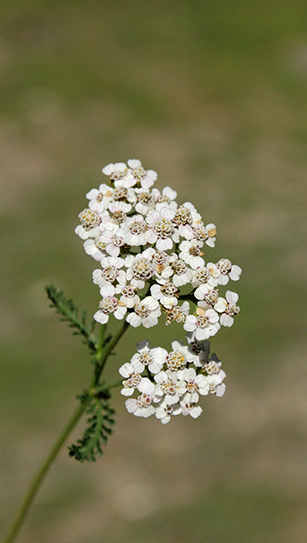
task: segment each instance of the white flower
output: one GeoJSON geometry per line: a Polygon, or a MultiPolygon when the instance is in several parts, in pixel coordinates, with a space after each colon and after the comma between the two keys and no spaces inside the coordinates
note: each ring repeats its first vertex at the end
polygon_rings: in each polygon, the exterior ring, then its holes
{"type": "Polygon", "coordinates": [[[195,298],[199,300],[203,300],[206,304],[208,307],[213,306],[217,303],[218,297],[218,291],[212,288],[209,288],[208,284],[202,284],[195,290],[194,294],[195,298]]]}
{"type": "Polygon", "coordinates": [[[154,274],[153,257],[156,251],[152,248],[149,248],[144,251],[136,256],[128,255],[125,260],[125,265],[127,268],[127,280],[134,279],[134,284],[138,286],[141,290],[145,285],[145,281],[149,280],[154,274]]]}
{"type": "Polygon", "coordinates": [[[147,378],[142,378],[138,388],[141,394],[137,399],[129,398],[126,400],[125,405],[129,413],[133,413],[135,416],[147,418],[155,413],[155,408],[151,403],[158,401],[155,395],[155,385],[147,378]]]}
{"type": "Polygon", "coordinates": [[[189,352],[188,347],[184,345],[182,341],[172,341],[172,351],[168,355],[166,362],[168,370],[174,372],[186,368],[186,365],[189,359],[189,352]]]}
{"type": "Polygon", "coordinates": [[[83,245],[85,252],[89,255],[93,257],[96,261],[100,261],[102,257],[106,255],[105,248],[106,250],[106,246],[105,244],[101,238],[101,236],[98,237],[94,239],[90,238],[86,240],[85,241],[83,245]]]}
{"type": "Polygon", "coordinates": [[[153,185],[157,178],[157,174],[154,170],[149,170],[145,171],[140,160],[136,159],[130,159],[127,163],[130,169],[129,172],[133,177],[135,183],[140,182],[141,186],[145,189],[149,189],[153,185]]]}
{"type": "Polygon", "coordinates": [[[101,260],[102,269],[97,269],[93,271],[93,282],[101,287],[107,283],[113,283],[116,281],[125,281],[125,272],[119,269],[124,265],[124,260],[118,257],[103,257],[101,260]]]}
{"type": "Polygon", "coordinates": [[[216,226],[212,223],[210,223],[205,226],[202,224],[194,228],[193,233],[195,238],[200,241],[204,241],[209,247],[213,247],[215,246],[216,236],[216,226]]]}
{"type": "Polygon", "coordinates": [[[220,271],[220,276],[218,280],[219,284],[225,285],[229,282],[229,278],[235,281],[239,280],[242,270],[239,266],[235,265],[232,265],[231,261],[228,259],[220,259],[217,263],[217,267],[220,271]]]}
{"type": "Polygon", "coordinates": [[[110,229],[105,229],[99,238],[100,242],[104,244],[106,252],[110,255],[115,257],[119,256],[121,247],[124,245],[124,234],[121,228],[117,225],[113,224],[113,228],[111,228],[111,222],[109,225],[110,229]]]}
{"type": "Polygon", "coordinates": [[[179,256],[182,260],[186,262],[190,267],[194,269],[203,267],[205,263],[202,257],[205,254],[201,251],[203,244],[195,239],[189,241],[185,240],[180,243],[179,247],[180,251],[179,256]]]}
{"type": "Polygon", "coordinates": [[[121,391],[121,394],[125,396],[131,396],[134,392],[134,391],[139,385],[141,383],[142,377],[140,374],[143,370],[143,365],[136,361],[131,361],[131,363],[126,363],[119,368],[119,372],[125,379],[122,383],[124,387],[121,391]]]}
{"type": "Polygon", "coordinates": [[[221,273],[219,269],[216,264],[210,262],[206,264],[206,266],[209,271],[211,276],[208,281],[212,286],[215,286],[220,283],[220,279],[221,273]]]}
{"type": "Polygon", "coordinates": [[[203,223],[200,215],[195,208],[192,203],[186,202],[176,210],[175,218],[174,216],[173,222],[179,227],[179,235],[187,239],[190,239],[194,236],[191,236],[191,229],[203,223]]]}
{"type": "Polygon", "coordinates": [[[156,389],[156,393],[157,397],[163,398],[165,402],[169,405],[177,404],[180,398],[186,391],[186,387],[184,382],[182,378],[178,378],[179,373],[166,370],[168,371],[160,371],[154,378],[157,384],[156,389]]]}
{"type": "Polygon", "coordinates": [[[189,395],[189,403],[197,403],[199,399],[199,395],[208,395],[209,391],[209,382],[207,378],[203,375],[197,374],[194,368],[187,368],[178,372],[178,378],[186,383],[185,387],[186,391],[189,395]]]}
{"type": "Polygon", "coordinates": [[[148,296],[134,306],[134,312],[129,313],[127,317],[126,316],[126,321],[130,323],[133,327],[137,327],[142,324],[145,328],[154,327],[158,322],[158,318],[161,314],[160,306],[158,301],[153,298],[152,296],[148,296]]]}
{"type": "Polygon", "coordinates": [[[157,189],[153,189],[151,192],[149,189],[137,188],[135,190],[136,199],[135,206],[135,210],[142,215],[146,215],[155,208],[156,202],[156,193],[157,189]]]}
{"type": "Polygon", "coordinates": [[[123,319],[128,309],[120,302],[117,299],[114,295],[115,293],[115,288],[110,283],[106,283],[100,290],[101,296],[102,294],[102,299],[99,304],[99,309],[94,315],[94,319],[102,324],[106,324],[108,322],[110,313],[113,313],[115,318],[120,320],[123,319]]]}
{"type": "Polygon", "coordinates": [[[132,207],[133,206],[129,203],[122,201],[116,201],[109,204],[109,211],[113,214],[117,214],[121,212],[125,214],[129,213],[130,210],[131,212],[132,207]]]}
{"type": "Polygon", "coordinates": [[[184,398],[180,401],[180,405],[182,409],[182,415],[185,416],[189,415],[193,418],[195,419],[199,417],[200,416],[202,412],[202,408],[194,403],[190,402],[189,394],[186,394],[184,398]]]}
{"type": "Polygon", "coordinates": [[[124,242],[131,246],[141,246],[146,245],[149,235],[149,231],[148,226],[145,221],[142,215],[134,215],[128,218],[122,226],[124,233],[124,242]]]}
{"type": "Polygon", "coordinates": [[[197,316],[193,315],[188,315],[184,324],[184,329],[191,332],[195,331],[195,338],[200,341],[208,339],[211,336],[215,335],[220,328],[218,321],[219,317],[214,309],[207,309],[205,302],[198,302],[197,312],[197,316]]]}
{"type": "Polygon", "coordinates": [[[110,181],[114,182],[115,186],[124,186],[128,188],[135,184],[135,182],[132,176],[128,171],[127,165],[124,163],[110,163],[101,170],[106,175],[110,177],[110,181]]]}
{"type": "Polygon", "coordinates": [[[233,315],[237,315],[240,311],[240,307],[236,305],[239,297],[237,293],[228,290],[226,293],[226,299],[222,297],[219,297],[216,304],[214,305],[214,309],[219,312],[223,313],[220,318],[220,323],[224,326],[231,327],[234,322],[233,315]]]}
{"type": "Polygon", "coordinates": [[[167,404],[167,403],[165,399],[160,402],[156,408],[156,412],[155,413],[156,418],[160,420],[162,424],[167,424],[171,419],[171,415],[177,415],[181,413],[182,412],[182,408],[179,404],[175,404],[171,405],[167,404]]]}
{"type": "Polygon", "coordinates": [[[160,301],[163,307],[169,309],[176,305],[178,301],[177,299],[179,295],[179,289],[174,285],[170,281],[164,280],[162,285],[156,283],[150,288],[151,294],[156,300],[160,301]]]}
{"type": "Polygon", "coordinates": [[[158,211],[163,207],[167,206],[170,209],[175,211],[176,210],[178,206],[175,200],[177,196],[177,195],[176,191],[167,186],[163,188],[162,193],[157,189],[153,189],[153,193],[155,194],[156,202],[156,208],[158,211]]]}
{"type": "Polygon", "coordinates": [[[166,318],[167,316],[166,325],[168,325],[175,321],[178,323],[182,323],[185,322],[186,318],[190,311],[190,307],[189,302],[185,301],[181,306],[177,305],[172,307],[169,309],[165,308],[166,318]]]}
{"type": "Polygon", "coordinates": [[[167,207],[162,207],[159,211],[155,210],[151,211],[146,218],[146,222],[148,223],[151,228],[148,235],[148,243],[152,244],[156,243],[156,247],[158,251],[164,251],[172,249],[174,240],[175,244],[179,242],[179,235],[178,231],[172,221],[173,217],[174,219],[175,212],[167,207]]]}
{"type": "Polygon", "coordinates": [[[96,238],[100,233],[99,226],[101,222],[101,218],[98,213],[86,207],[78,216],[80,219],[81,224],[75,228],[75,232],[81,239],[85,240],[89,238],[96,238]]]}
{"type": "Polygon", "coordinates": [[[214,391],[210,384],[210,394],[214,394],[218,397],[222,397],[224,394],[226,389],[226,385],[223,383],[219,384],[221,385],[215,385],[214,391]]]}
{"type": "Polygon", "coordinates": [[[203,284],[207,284],[212,286],[216,286],[219,282],[215,279],[214,279],[210,271],[210,269],[203,264],[202,266],[193,270],[193,275],[191,281],[191,283],[193,287],[194,288],[198,287],[203,284]]]}
{"type": "Polygon", "coordinates": [[[212,355],[211,359],[205,362],[203,365],[202,369],[207,373],[209,381],[209,383],[216,382],[214,383],[218,384],[222,383],[226,376],[226,374],[221,368],[221,362],[216,359],[215,361],[215,355],[212,355]]]}
{"type": "Polygon", "coordinates": [[[146,366],[150,372],[154,374],[158,373],[162,368],[166,360],[168,354],[166,350],[160,347],[154,348],[152,350],[149,341],[144,340],[137,343],[137,347],[138,353],[134,354],[131,360],[131,364],[133,362],[140,364],[138,365],[142,367],[143,372],[146,366]]]}
{"type": "Polygon", "coordinates": [[[189,283],[191,281],[193,274],[192,270],[188,266],[184,261],[180,259],[176,253],[172,253],[171,257],[169,259],[169,264],[164,269],[161,274],[162,278],[167,278],[173,275],[173,282],[176,287],[179,287],[189,283]]]}
{"type": "Polygon", "coordinates": [[[140,302],[140,298],[137,293],[138,287],[134,282],[133,278],[131,282],[132,283],[128,284],[127,283],[126,277],[117,277],[118,283],[116,286],[116,294],[122,294],[120,301],[124,303],[127,308],[133,308],[136,304],[140,302]]]}
{"type": "Polygon", "coordinates": [[[113,190],[110,186],[105,184],[101,184],[98,189],[92,189],[85,195],[89,200],[89,208],[94,211],[100,213],[107,209],[109,205],[113,198],[113,190]]]}

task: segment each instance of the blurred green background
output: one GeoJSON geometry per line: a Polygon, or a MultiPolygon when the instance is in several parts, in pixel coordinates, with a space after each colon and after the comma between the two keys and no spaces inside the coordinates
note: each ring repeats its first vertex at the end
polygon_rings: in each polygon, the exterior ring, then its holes
{"type": "MultiPolygon", "coordinates": [[[[93,465],[80,465],[63,450],[46,479],[18,540],[22,543],[142,543],[182,543],[189,541],[216,543],[304,543],[307,539],[307,397],[306,330],[307,64],[307,3],[299,0],[179,0],[133,1],[81,0],[11,0],[0,5],[0,120],[2,265],[1,270],[1,367],[0,372],[1,444],[0,471],[0,533],[5,533],[37,468],[76,405],[74,398],[88,382],[91,370],[86,350],[48,306],[43,285],[52,281],[92,314],[100,296],[90,277],[96,263],[84,253],[81,240],[72,232],[86,203],[85,193],[105,180],[100,171],[107,163],[136,158],[159,173],[157,188],[169,185],[178,192],[178,202],[193,201],[206,222],[214,222],[218,228],[217,248],[206,251],[206,261],[227,257],[244,269],[241,281],[233,287],[240,293],[241,314],[232,329],[224,329],[212,340],[212,348],[220,357],[227,375],[227,394],[222,398],[202,398],[203,415],[195,421],[178,416],[166,427],[154,419],[140,420],[126,413],[123,399],[116,390],[117,426],[101,460],[93,465]]],[[[146,338],[169,349],[171,340],[185,337],[180,326],[163,327],[129,330],[108,369],[111,374],[135,352],[135,341],[146,338]]],[[[73,436],[81,434],[82,422],[73,436]]]]}

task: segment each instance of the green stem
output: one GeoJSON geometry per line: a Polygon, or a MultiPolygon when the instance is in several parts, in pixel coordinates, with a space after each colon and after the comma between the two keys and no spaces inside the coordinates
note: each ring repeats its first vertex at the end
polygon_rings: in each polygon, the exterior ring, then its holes
{"type": "MultiPolygon", "coordinates": [[[[50,453],[36,474],[28,490],[20,509],[8,535],[3,543],[12,543],[20,530],[32,503],[48,470],[58,454],[67,438],[80,419],[88,403],[87,401],[83,401],[79,405],[65,427],[50,452],[50,453]]],[[[99,353],[99,358],[96,363],[93,379],[89,390],[98,385],[100,377],[108,357],[130,324],[125,321],[123,325],[118,331],[99,353]]],[[[100,341],[103,341],[105,329],[101,331],[100,341]]],[[[107,387],[103,387],[104,390],[108,388],[112,388],[118,384],[107,387]]]]}
{"type": "Polygon", "coordinates": [[[98,385],[100,377],[106,363],[107,359],[118,342],[124,333],[130,325],[126,320],[123,325],[119,330],[106,345],[102,351],[96,364],[96,366],[93,381],[91,387],[94,387],[98,385]]]}
{"type": "Polygon", "coordinates": [[[29,488],[21,507],[8,535],[4,541],[4,543],[12,543],[19,531],[26,517],[30,507],[43,480],[46,474],[67,438],[79,420],[86,407],[86,402],[80,403],[54,445],[45,461],[35,476],[30,487],[29,488]]]}

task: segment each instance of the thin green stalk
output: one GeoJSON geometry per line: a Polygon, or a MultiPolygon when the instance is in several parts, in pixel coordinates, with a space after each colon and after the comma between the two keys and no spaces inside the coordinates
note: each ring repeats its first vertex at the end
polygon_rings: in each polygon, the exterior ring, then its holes
{"type": "MultiPolygon", "coordinates": [[[[49,469],[62,447],[67,438],[80,419],[85,410],[88,402],[83,400],[79,405],[65,427],[51,450],[48,456],[36,474],[29,488],[19,511],[9,533],[3,543],[12,543],[15,539],[20,530],[32,503],[39,489],[41,484],[49,469]]],[[[93,379],[89,391],[99,383],[99,379],[106,363],[108,357],[130,324],[125,321],[123,325],[118,331],[99,353],[99,358],[96,363],[93,379]]],[[[103,341],[105,329],[101,331],[100,341],[103,341]]],[[[119,385],[115,384],[108,387],[102,386],[103,390],[119,385]]]]}
{"type": "Polygon", "coordinates": [[[79,420],[86,407],[86,402],[80,403],[54,445],[45,461],[35,476],[28,490],[18,514],[14,522],[8,535],[4,541],[4,543],[12,543],[19,531],[26,517],[30,507],[43,480],[46,474],[67,438],[79,420]]]}
{"type": "Polygon", "coordinates": [[[105,346],[101,353],[99,361],[96,364],[96,369],[94,379],[94,381],[91,385],[95,387],[98,384],[100,377],[105,365],[108,358],[114,348],[124,333],[130,325],[126,320],[123,325],[119,330],[105,346]]]}

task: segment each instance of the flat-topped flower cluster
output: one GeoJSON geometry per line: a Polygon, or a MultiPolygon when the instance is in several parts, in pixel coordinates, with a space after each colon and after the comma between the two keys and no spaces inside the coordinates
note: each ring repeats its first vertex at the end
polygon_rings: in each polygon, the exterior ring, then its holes
{"type": "Polygon", "coordinates": [[[176,321],[182,323],[185,330],[192,333],[196,341],[203,341],[216,334],[221,326],[231,326],[240,310],[237,304],[239,295],[229,289],[224,297],[219,296],[218,288],[228,284],[229,280],[238,281],[242,269],[224,257],[216,263],[204,261],[204,246],[215,247],[216,228],[213,223],[205,223],[193,204],[189,202],[179,205],[176,201],[177,193],[168,186],[161,191],[153,187],[158,175],[154,170],[145,170],[139,160],[133,159],[125,163],[108,164],[102,171],[109,178],[108,183],[99,185],[99,189],[93,189],[86,195],[89,201],[88,207],[79,214],[81,224],[74,230],[84,241],[84,250],[101,265],[93,273],[93,282],[100,287],[101,302],[93,318],[102,324],[107,323],[111,314],[118,320],[124,319],[134,327],[142,326],[149,328],[156,325],[163,312],[166,316],[166,324],[176,321]],[[186,292],[190,288],[189,294],[182,294],[182,286],[186,292]]]}
{"type": "Polygon", "coordinates": [[[210,394],[222,396],[226,388],[223,382],[226,375],[221,368],[221,363],[214,353],[209,357],[210,349],[208,341],[199,342],[195,340],[193,333],[188,333],[186,337],[188,345],[178,341],[172,341],[172,351],[168,352],[160,347],[151,349],[149,341],[142,341],[137,344],[137,353],[133,355],[130,362],[120,366],[119,373],[124,377],[122,393],[125,396],[129,396],[125,403],[127,410],[137,416],[146,418],[154,414],[164,424],[168,423],[174,415],[188,415],[197,419],[202,412],[202,408],[198,404],[200,397],[210,394]],[[130,398],[135,392],[138,394],[137,398],[130,398]]]}

